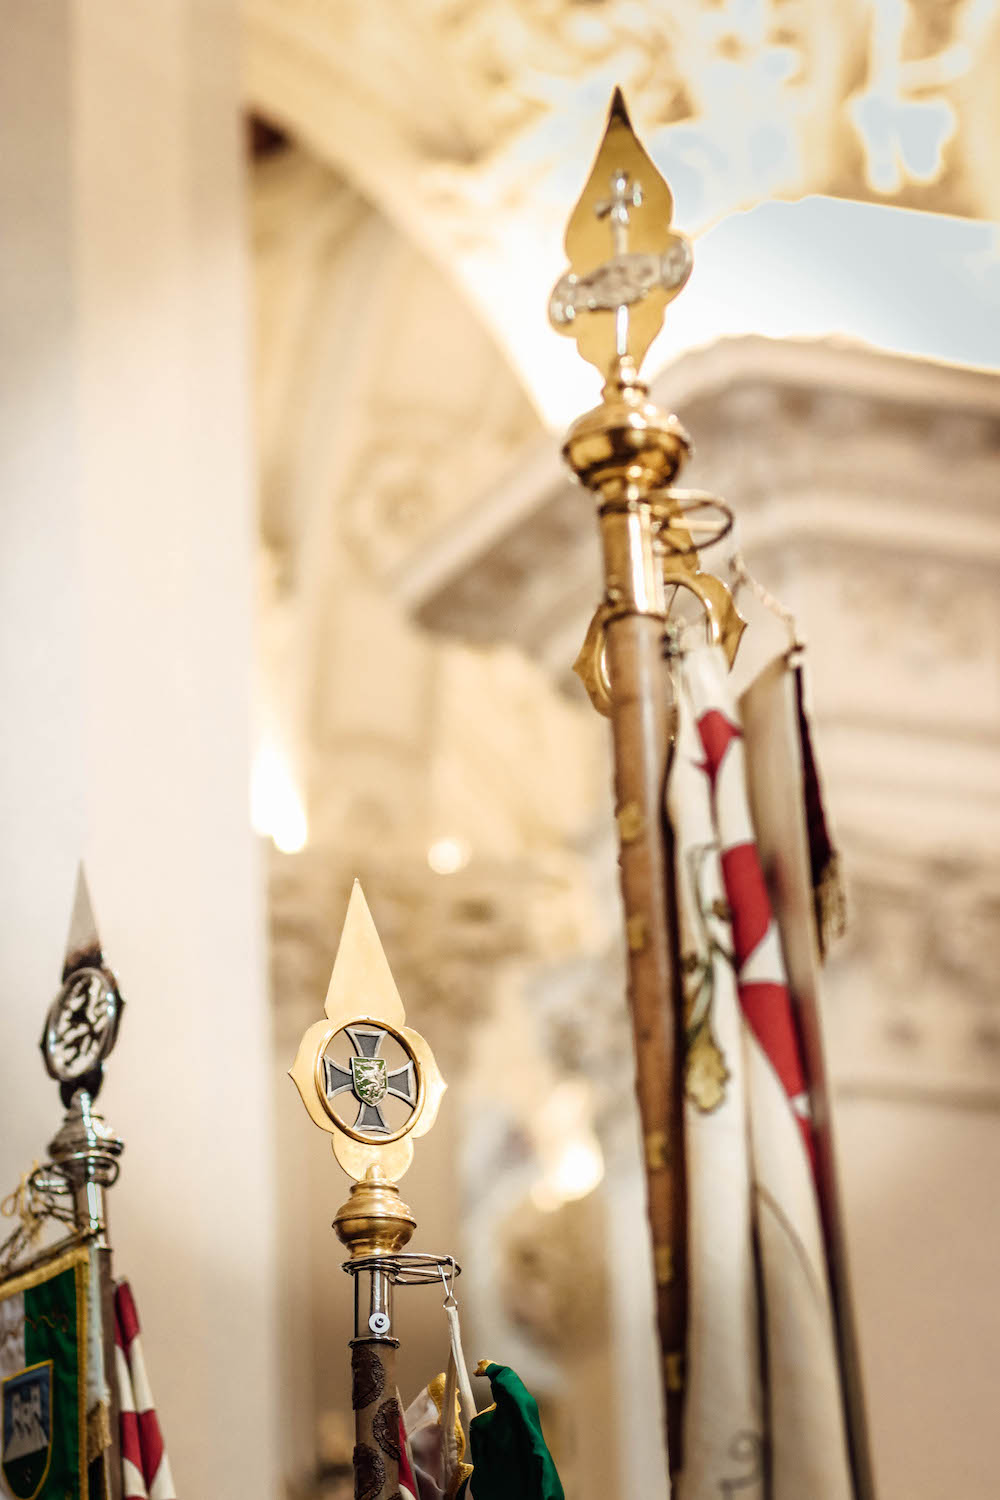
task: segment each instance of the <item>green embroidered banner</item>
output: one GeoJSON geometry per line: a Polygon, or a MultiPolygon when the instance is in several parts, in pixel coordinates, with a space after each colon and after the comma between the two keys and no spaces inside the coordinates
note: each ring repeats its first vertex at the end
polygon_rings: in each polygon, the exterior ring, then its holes
{"type": "Polygon", "coordinates": [[[0,1284],[0,1500],[86,1500],[86,1391],[88,1250],[81,1247],[0,1284]]]}
{"type": "Polygon", "coordinates": [[[537,1403],[512,1369],[492,1362],[483,1361],[476,1373],[488,1375],[495,1403],[470,1421],[470,1442],[473,1472],[459,1492],[459,1500],[530,1500],[564,1500],[564,1491],[543,1434],[537,1403]]]}

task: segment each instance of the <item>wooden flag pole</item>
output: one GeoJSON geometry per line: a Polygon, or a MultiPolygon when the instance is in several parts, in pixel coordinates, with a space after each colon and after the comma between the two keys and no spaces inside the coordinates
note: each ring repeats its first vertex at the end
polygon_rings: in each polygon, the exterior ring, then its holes
{"type": "Polygon", "coordinates": [[[667,303],[681,290],[691,269],[689,241],[670,229],[672,199],[669,188],[635,137],[620,93],[616,90],[606,132],[587,184],[569,222],[565,242],[570,267],[551,294],[550,318],[555,328],[576,338],[580,353],[605,376],[601,404],[573,424],[562,453],[576,477],[597,499],[606,588],[576,666],[596,708],[611,720],[621,887],[625,910],[629,1000],[635,1045],[636,1081],[645,1166],[670,1473],[680,1472],[686,1311],[686,1239],[683,1128],[684,1019],[680,983],[671,851],[662,800],[674,723],[671,685],[664,659],[669,593],[681,585],[699,596],[712,634],[733,654],[743,626],[722,581],[701,574],[680,500],[669,489],[691,447],[680,423],[651,403],[637,370],[662,321],[667,303]]]}
{"type": "Polygon", "coordinates": [[[636,1082],[645,1165],[670,1466],[672,1474],[680,1465],[686,1299],[686,1229],[684,1163],[682,1144],[683,1056],[682,1009],[675,956],[673,882],[662,814],[662,800],[670,737],[669,679],[662,658],[662,622],[650,615],[628,614],[609,622],[606,650],[609,677],[612,683],[615,804],[618,824],[620,880],[626,919],[628,989],[635,1044],[636,1082]]]}

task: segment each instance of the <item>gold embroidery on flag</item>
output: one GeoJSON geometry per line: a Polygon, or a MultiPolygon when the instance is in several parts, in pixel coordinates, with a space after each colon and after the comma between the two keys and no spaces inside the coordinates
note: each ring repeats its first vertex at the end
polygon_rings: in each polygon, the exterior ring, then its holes
{"type": "Polygon", "coordinates": [[[704,1113],[711,1113],[725,1100],[725,1084],[729,1076],[721,1051],[706,1023],[689,1042],[685,1077],[686,1095],[704,1113]]]}
{"type": "Polygon", "coordinates": [[[105,1451],[111,1445],[112,1439],[108,1402],[98,1401],[87,1415],[87,1430],[86,1453],[88,1465],[105,1451]]]}
{"type": "Polygon", "coordinates": [[[55,1255],[49,1253],[40,1257],[37,1263],[13,1277],[0,1281],[0,1301],[24,1293],[56,1277],[69,1269],[73,1269],[76,1297],[77,1377],[79,1493],[82,1498],[87,1492],[87,1423],[86,1400],[87,1300],[90,1246],[85,1243],[55,1255]]]}
{"type": "Polygon", "coordinates": [[[695,915],[701,930],[702,951],[689,951],[681,956],[681,972],[684,995],[686,1046],[685,1073],[685,1094],[704,1114],[714,1111],[725,1099],[725,1085],[730,1075],[723,1054],[712,1029],[716,957],[732,965],[732,956],[724,942],[731,918],[728,902],[720,896],[712,896],[710,872],[718,851],[717,844],[704,844],[687,851],[687,861],[695,915]]]}
{"type": "MultiPolygon", "coordinates": [[[[428,1383],[427,1390],[438,1412],[439,1419],[444,1422],[444,1405],[446,1386],[446,1375],[442,1371],[428,1383]]],[[[456,1390],[455,1397],[454,1424],[457,1458],[460,1465],[464,1457],[466,1442],[460,1416],[458,1394],[456,1390]]]]}

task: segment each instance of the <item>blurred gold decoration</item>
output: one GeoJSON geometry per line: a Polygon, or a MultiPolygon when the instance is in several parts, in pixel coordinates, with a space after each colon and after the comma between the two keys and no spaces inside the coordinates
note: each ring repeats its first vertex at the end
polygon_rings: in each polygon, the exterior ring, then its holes
{"type": "Polygon", "coordinates": [[[712,1032],[707,1016],[689,1037],[687,1048],[685,1078],[686,1095],[702,1111],[708,1113],[717,1108],[725,1098],[725,1084],[730,1076],[722,1053],[712,1032]]]}

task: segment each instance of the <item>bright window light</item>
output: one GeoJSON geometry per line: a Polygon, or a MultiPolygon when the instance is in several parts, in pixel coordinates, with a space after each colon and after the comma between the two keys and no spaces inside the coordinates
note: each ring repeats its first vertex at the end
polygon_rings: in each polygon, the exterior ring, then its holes
{"type": "Polygon", "coordinates": [[[469,845],[463,840],[457,837],[447,836],[435,840],[427,849],[427,861],[432,871],[442,875],[450,875],[458,872],[468,864],[470,856],[469,845]]]}
{"type": "Polygon", "coordinates": [[[566,1142],[549,1169],[532,1187],[531,1196],[536,1206],[546,1212],[554,1211],[565,1203],[585,1197],[599,1185],[604,1175],[604,1160],[600,1144],[592,1132],[587,1131],[566,1142]]]}
{"type": "Polygon", "coordinates": [[[251,819],[254,830],[260,835],[270,837],[279,850],[289,854],[298,852],[305,846],[308,835],[308,827],[304,806],[287,756],[273,740],[265,740],[259,747],[254,761],[251,783],[251,819]]]}

